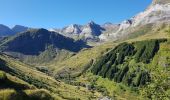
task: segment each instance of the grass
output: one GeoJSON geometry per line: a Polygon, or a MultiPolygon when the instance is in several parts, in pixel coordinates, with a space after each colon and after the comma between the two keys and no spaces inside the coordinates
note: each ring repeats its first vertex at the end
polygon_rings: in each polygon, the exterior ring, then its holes
{"type": "Polygon", "coordinates": [[[143,98],[138,96],[140,95],[139,94],[131,90],[132,89],[124,85],[119,83],[119,84],[113,81],[111,81],[107,78],[103,78],[99,76],[93,75],[92,73],[88,72],[87,73],[76,79],[78,80],[75,81],[81,82],[86,84],[90,84],[92,85],[93,83],[96,89],[97,87],[98,91],[102,91],[103,95],[105,95],[111,97],[112,99],[119,100],[127,100],[127,98],[131,100],[143,100],[143,98]],[[101,90],[103,87],[103,91],[101,90]]]}
{"type": "MultiPolygon", "coordinates": [[[[90,91],[83,87],[77,88],[77,86],[74,86],[66,84],[63,82],[57,81],[53,78],[49,76],[44,73],[37,71],[31,67],[21,62],[20,61],[3,54],[1,54],[0,57],[1,60],[5,61],[5,65],[3,66],[9,67],[9,68],[11,71],[9,73],[16,76],[25,81],[29,83],[30,84],[34,85],[39,88],[43,88],[49,91],[50,91],[51,94],[54,94],[54,97],[65,99],[76,99],[87,100],[88,98],[95,99],[101,96],[101,94],[100,93],[96,93],[94,94],[90,91]]],[[[4,71],[6,71],[5,69],[4,71]]],[[[7,71],[8,73],[8,70],[7,71]]]]}
{"type": "MultiPolygon", "coordinates": [[[[122,100],[127,100],[127,98],[131,100],[146,100],[150,95],[152,98],[153,99],[158,99],[163,100],[161,99],[169,100],[170,98],[168,94],[170,93],[169,91],[170,87],[169,87],[170,82],[168,78],[170,77],[170,54],[170,44],[169,40],[167,42],[163,43],[160,44],[160,50],[156,54],[149,64],[145,64],[140,62],[139,65],[144,66],[151,72],[151,85],[149,85],[145,87],[140,87],[136,92],[136,89],[130,87],[130,88],[125,85],[117,83],[113,82],[115,81],[110,81],[109,79],[100,77],[101,76],[96,76],[88,72],[84,74],[75,81],[81,82],[87,84],[95,84],[96,87],[101,86],[99,87],[104,87],[108,93],[109,96],[115,99],[122,100]],[[162,88],[164,90],[159,90],[162,88]],[[153,87],[153,85],[155,86],[157,87],[153,87]],[[159,88],[158,89],[158,90],[155,89],[159,88]]],[[[151,39],[167,38],[169,39],[168,34],[170,33],[165,33],[164,30],[166,29],[159,31],[158,33],[146,35],[139,38],[133,39],[126,41],[131,43],[138,40],[141,41],[151,39]],[[159,36],[162,34],[163,32],[163,36],[159,36]]],[[[135,64],[135,60],[131,60],[129,63],[130,65],[134,65],[135,64]]]]}
{"type": "Polygon", "coordinates": [[[151,71],[151,76],[152,80],[151,83],[144,88],[141,93],[145,96],[151,99],[156,99],[169,100],[170,98],[169,94],[170,88],[170,84],[169,86],[170,82],[169,80],[170,74],[170,45],[167,41],[166,43],[161,44],[160,48],[161,48],[157,54],[154,58],[152,62],[152,63],[149,64],[148,67],[151,71]]]}
{"type": "Polygon", "coordinates": [[[11,89],[3,89],[5,90],[0,90],[0,100],[54,100],[53,96],[52,98],[48,91],[44,90],[30,90],[18,91],[11,89]]]}
{"type": "MultiPolygon", "coordinates": [[[[110,49],[116,45],[116,43],[108,43],[92,48],[89,49],[85,49],[81,51],[77,54],[71,57],[60,62],[56,62],[55,60],[46,65],[50,69],[54,72],[54,74],[60,73],[64,73],[64,71],[69,70],[70,67],[70,71],[72,75],[73,73],[73,76],[77,75],[83,72],[86,64],[87,64],[93,60],[94,60],[98,57],[102,55],[102,54],[106,52],[110,49]]],[[[66,72],[65,74],[67,74],[66,72]]]]}
{"type": "Polygon", "coordinates": [[[12,76],[9,74],[2,71],[0,71],[0,78],[1,76],[0,83],[0,100],[52,100],[54,99],[51,95],[47,90],[39,89],[35,89],[37,88],[33,86],[14,76],[12,76]]]}

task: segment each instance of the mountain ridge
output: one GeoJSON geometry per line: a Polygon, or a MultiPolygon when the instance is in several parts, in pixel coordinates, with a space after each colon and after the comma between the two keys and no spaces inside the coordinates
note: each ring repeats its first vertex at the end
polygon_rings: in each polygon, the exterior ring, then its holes
{"type": "Polygon", "coordinates": [[[65,37],[57,33],[48,31],[49,30],[43,29],[33,29],[31,30],[25,31],[8,38],[5,38],[1,44],[1,46],[0,46],[2,51],[10,51],[22,53],[28,55],[37,55],[41,52],[48,48],[49,45],[54,46],[54,48],[63,49],[65,49],[74,52],[78,52],[83,47],[88,47],[83,41],[79,40],[76,41],[70,38],[65,37]]]}
{"type": "Polygon", "coordinates": [[[10,36],[20,32],[23,32],[29,29],[30,28],[20,25],[15,25],[14,27],[10,28],[8,26],[1,24],[0,25],[0,36],[2,37],[6,36],[10,36]]]}

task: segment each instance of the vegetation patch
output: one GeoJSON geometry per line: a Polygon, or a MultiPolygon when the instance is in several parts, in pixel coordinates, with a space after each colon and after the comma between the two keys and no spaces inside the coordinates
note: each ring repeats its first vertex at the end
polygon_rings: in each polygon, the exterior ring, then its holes
{"type": "Polygon", "coordinates": [[[157,52],[158,52],[160,43],[163,42],[167,41],[166,39],[163,39],[159,40],[150,40],[137,42],[131,43],[123,43],[119,45],[106,54],[99,58],[94,64],[91,71],[92,71],[93,74],[102,76],[104,78],[110,78],[108,79],[113,80],[116,82],[120,83],[120,82],[133,87],[138,87],[144,85],[148,82],[150,82],[151,79],[149,70],[145,67],[147,66],[146,64],[150,63],[150,62],[157,52]]]}
{"type": "Polygon", "coordinates": [[[47,91],[43,90],[32,90],[18,91],[11,89],[7,89],[3,90],[0,90],[0,100],[54,100],[54,99],[47,91]]]}

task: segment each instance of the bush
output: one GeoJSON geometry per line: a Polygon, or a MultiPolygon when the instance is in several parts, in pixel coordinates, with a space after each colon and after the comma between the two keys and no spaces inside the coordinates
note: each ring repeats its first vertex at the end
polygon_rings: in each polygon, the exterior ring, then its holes
{"type": "Polygon", "coordinates": [[[0,81],[3,81],[7,79],[6,73],[2,71],[0,71],[0,81]]]}
{"type": "Polygon", "coordinates": [[[145,67],[135,65],[135,63],[133,67],[131,66],[133,65],[129,65],[129,61],[133,60],[135,57],[136,62],[140,62],[149,63],[159,49],[159,43],[165,41],[164,39],[162,40],[151,40],[147,41],[137,42],[131,44],[127,43],[123,43],[117,46],[109,52],[98,59],[95,63],[92,68],[92,72],[93,74],[102,76],[104,78],[109,78],[110,80],[114,79],[114,81],[119,83],[121,82],[129,86],[137,87],[140,86],[144,85],[148,82],[150,81],[150,75],[145,67]],[[125,59],[125,58],[129,58],[130,59],[125,59]],[[146,71],[143,71],[144,70],[146,71]]]}
{"type": "Polygon", "coordinates": [[[135,58],[136,62],[140,62],[149,63],[150,61],[158,51],[159,50],[159,46],[160,42],[168,41],[164,39],[161,40],[151,40],[143,41],[135,43],[136,45],[136,51],[137,51],[135,55],[135,58]]]}
{"type": "Polygon", "coordinates": [[[23,98],[22,97],[18,95],[16,91],[11,89],[7,89],[5,90],[0,90],[0,100],[22,100],[23,98]]]}

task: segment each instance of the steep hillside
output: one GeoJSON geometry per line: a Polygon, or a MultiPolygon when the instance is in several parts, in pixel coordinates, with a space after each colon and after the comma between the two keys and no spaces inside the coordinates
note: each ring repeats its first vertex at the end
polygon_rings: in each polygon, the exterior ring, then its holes
{"type": "Polygon", "coordinates": [[[115,40],[120,39],[126,37],[135,33],[139,33],[138,36],[143,35],[147,32],[141,32],[141,27],[143,27],[148,28],[146,27],[150,26],[150,29],[146,31],[152,32],[155,28],[160,27],[163,25],[161,24],[165,24],[169,25],[170,17],[169,13],[170,11],[170,1],[168,0],[153,0],[152,4],[144,11],[129,19],[122,22],[116,32],[111,32],[108,34],[102,34],[101,39],[104,39],[106,41],[111,40],[115,40]]]}
{"type": "MultiPolygon", "coordinates": [[[[54,100],[54,99],[50,94],[49,92],[43,89],[38,89],[34,86],[27,83],[16,77],[6,73],[2,71],[0,71],[0,100],[24,100],[22,99],[27,100],[36,100],[34,99],[43,100],[54,100]]],[[[2,61],[1,63],[1,68],[2,66],[2,61]]]]}
{"type": "MultiPolygon", "coordinates": [[[[70,85],[56,80],[49,76],[43,73],[36,70],[35,68],[25,64],[19,61],[18,59],[12,58],[11,57],[4,54],[1,54],[0,57],[1,65],[0,70],[2,70],[9,74],[10,74],[19,78],[40,89],[45,89],[49,91],[52,96],[58,100],[58,99],[60,100],[69,99],[67,100],[73,99],[77,99],[86,100],[89,98],[93,99],[91,100],[98,98],[99,96],[103,96],[98,92],[94,91],[90,91],[85,88],[85,86],[78,86],[80,87],[70,85]]],[[[31,93],[36,93],[33,91],[26,91],[28,90],[24,91],[29,94],[34,95],[31,93]]],[[[3,92],[10,93],[11,91],[10,89],[9,91],[5,91],[3,92]]],[[[3,82],[2,84],[4,85],[3,82]]],[[[13,84],[12,86],[14,86],[13,84]]]]}
{"type": "Polygon", "coordinates": [[[91,85],[95,91],[96,90],[101,91],[103,94],[115,99],[127,100],[127,98],[133,100],[148,100],[152,99],[163,100],[170,99],[169,95],[170,85],[169,87],[170,81],[169,82],[170,70],[169,62],[170,54],[169,56],[170,51],[170,47],[169,40],[167,41],[163,39],[155,39],[153,40],[146,40],[135,42],[128,42],[120,44],[102,56],[98,58],[88,71],[87,71],[79,77],[78,78],[77,77],[75,82],[85,83],[91,85]]]}
{"type": "Polygon", "coordinates": [[[22,54],[29,55],[37,55],[41,52],[45,51],[46,48],[48,48],[48,46],[54,46],[54,48],[59,49],[63,49],[68,50],[73,52],[77,52],[78,51],[82,49],[80,48],[86,47],[85,43],[84,43],[81,41],[74,41],[73,39],[67,38],[59,34],[52,32],[50,32],[44,29],[34,29],[36,30],[32,30],[22,33],[16,35],[5,39],[5,40],[2,41],[0,46],[2,51],[15,52],[24,53],[22,54]]]}
{"type": "Polygon", "coordinates": [[[100,75],[105,78],[107,77],[108,78],[112,80],[112,79],[116,82],[123,82],[128,85],[131,86],[138,86],[143,85],[150,81],[149,71],[144,65],[150,63],[151,60],[158,51],[159,49],[159,45],[161,42],[165,42],[167,40],[147,40],[149,41],[138,42],[130,44],[127,43],[123,43],[119,45],[112,50],[104,56],[101,57],[93,66],[94,66],[92,69],[92,73],[99,75],[100,75]],[[139,64],[140,63],[142,64],[139,64]]]}
{"type": "Polygon", "coordinates": [[[71,76],[75,77],[81,75],[81,73],[85,72],[89,67],[89,65],[91,65],[96,58],[100,56],[105,52],[112,48],[112,47],[116,45],[116,43],[107,43],[99,46],[93,47],[95,48],[84,49],[79,52],[80,53],[75,54],[70,57],[59,62],[55,61],[57,60],[55,59],[52,61],[44,65],[47,68],[52,71],[54,76],[56,77],[54,78],[59,78],[59,79],[63,77],[67,77],[68,72],[69,72],[71,76]]]}
{"type": "Polygon", "coordinates": [[[1,51],[7,53],[5,54],[11,55],[15,57],[17,57],[24,61],[28,63],[32,63],[39,62],[39,63],[48,62],[51,60],[55,59],[62,60],[70,56],[75,52],[77,52],[84,48],[88,48],[91,46],[86,45],[86,43],[81,40],[74,40],[70,38],[66,37],[54,32],[50,32],[44,29],[33,29],[28,31],[20,33],[19,33],[13,36],[5,38],[2,41],[1,39],[0,48],[1,51]],[[62,58],[61,56],[62,54],[62,58]]]}

